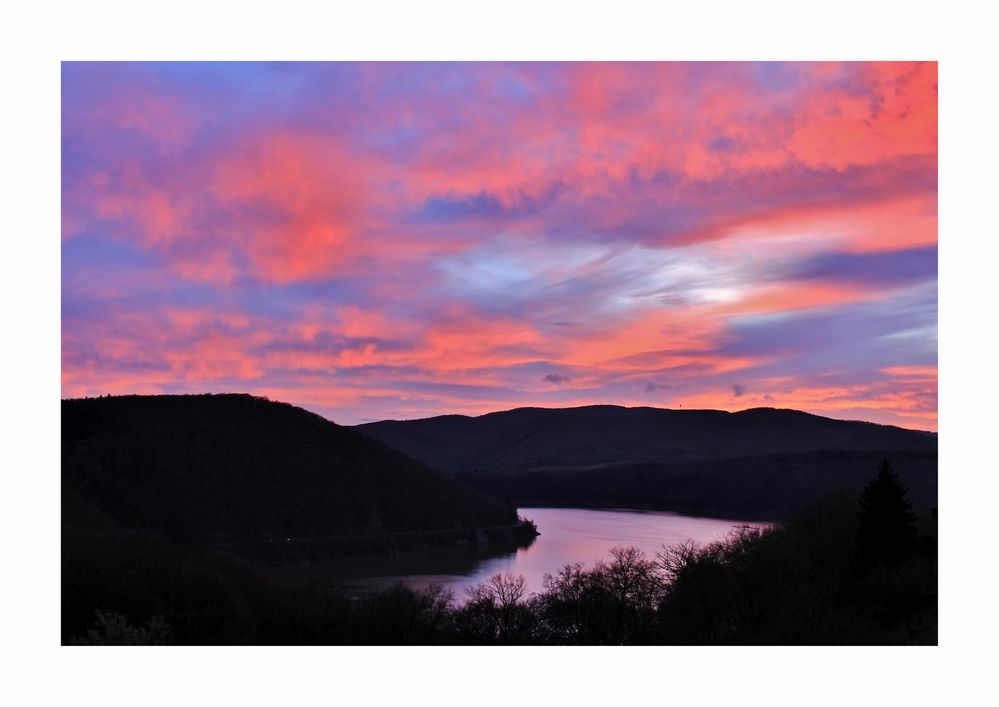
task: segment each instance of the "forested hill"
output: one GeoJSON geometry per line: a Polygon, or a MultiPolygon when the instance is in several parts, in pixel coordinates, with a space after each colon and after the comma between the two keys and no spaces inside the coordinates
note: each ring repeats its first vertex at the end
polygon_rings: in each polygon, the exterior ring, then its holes
{"type": "Polygon", "coordinates": [[[63,528],[105,522],[124,528],[152,530],[178,541],[223,542],[277,538],[317,538],[507,525],[517,521],[513,507],[447,479],[422,464],[366,436],[290,405],[244,395],[196,395],[188,396],[128,396],[62,401],[63,528]]]}
{"type": "Polygon", "coordinates": [[[768,455],[806,454],[815,451],[904,452],[936,453],[937,441],[935,434],[858,421],[836,420],[788,409],[758,408],[732,413],[715,410],[676,410],[644,407],[590,406],[564,409],[524,408],[472,417],[451,415],[408,421],[384,421],[360,425],[356,429],[438,469],[456,472],[569,468],[628,463],[685,463],[768,455]]]}

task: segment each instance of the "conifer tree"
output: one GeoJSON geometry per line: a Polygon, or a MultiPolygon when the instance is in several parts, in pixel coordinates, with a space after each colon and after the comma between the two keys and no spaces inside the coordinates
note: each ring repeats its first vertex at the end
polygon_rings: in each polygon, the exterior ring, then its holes
{"type": "Polygon", "coordinates": [[[916,535],[915,516],[912,512],[912,505],[908,498],[908,490],[895,473],[889,460],[882,459],[878,473],[865,488],[860,497],[859,525],[857,539],[860,567],[866,571],[880,564],[891,566],[907,559],[913,551],[916,535]]]}

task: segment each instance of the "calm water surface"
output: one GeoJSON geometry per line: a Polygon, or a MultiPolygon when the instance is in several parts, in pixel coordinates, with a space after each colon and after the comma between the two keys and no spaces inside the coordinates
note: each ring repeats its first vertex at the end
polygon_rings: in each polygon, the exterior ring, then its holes
{"type": "Polygon", "coordinates": [[[607,558],[609,548],[620,545],[637,547],[651,557],[664,546],[691,539],[703,545],[724,538],[734,527],[745,525],[760,527],[767,524],[686,516],[668,512],[558,508],[520,508],[520,515],[535,521],[541,534],[529,547],[491,553],[478,547],[454,548],[406,554],[402,556],[360,562],[339,571],[338,583],[350,589],[369,591],[387,588],[398,581],[417,589],[436,582],[452,589],[458,602],[463,600],[465,587],[483,582],[494,574],[507,572],[525,576],[531,593],[543,590],[543,575],[552,573],[565,564],[578,562],[588,566],[600,559],[607,558]]]}

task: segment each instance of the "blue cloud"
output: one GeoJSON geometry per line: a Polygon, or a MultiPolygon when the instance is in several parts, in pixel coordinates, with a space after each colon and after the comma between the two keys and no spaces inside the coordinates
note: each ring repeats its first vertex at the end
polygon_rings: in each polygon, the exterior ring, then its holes
{"type": "Polygon", "coordinates": [[[866,253],[827,253],[815,256],[798,264],[791,275],[800,279],[824,279],[870,283],[895,283],[935,279],[937,275],[937,246],[925,247],[894,251],[866,253]]]}

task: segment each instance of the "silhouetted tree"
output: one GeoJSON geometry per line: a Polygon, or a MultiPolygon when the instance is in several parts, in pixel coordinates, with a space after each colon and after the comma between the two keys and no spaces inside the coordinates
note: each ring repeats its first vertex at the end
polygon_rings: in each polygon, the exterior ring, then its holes
{"type": "Polygon", "coordinates": [[[908,498],[908,490],[895,473],[889,460],[883,458],[878,473],[865,488],[859,499],[859,524],[857,535],[860,569],[866,571],[880,564],[891,566],[909,558],[914,548],[916,535],[916,518],[912,511],[912,505],[908,498]]]}
{"type": "Polygon", "coordinates": [[[531,607],[521,601],[527,593],[526,579],[520,575],[516,576],[508,573],[493,575],[486,583],[467,588],[468,601],[458,614],[457,618],[459,633],[467,639],[477,643],[524,643],[530,641],[535,617],[531,607]]]}
{"type": "Polygon", "coordinates": [[[648,639],[648,631],[652,625],[656,607],[664,593],[665,585],[656,563],[647,559],[639,549],[632,547],[615,547],[610,550],[611,562],[598,561],[590,570],[578,564],[565,565],[554,575],[545,575],[545,593],[537,599],[544,612],[548,630],[558,642],[590,644],[642,643],[648,639]]]}

